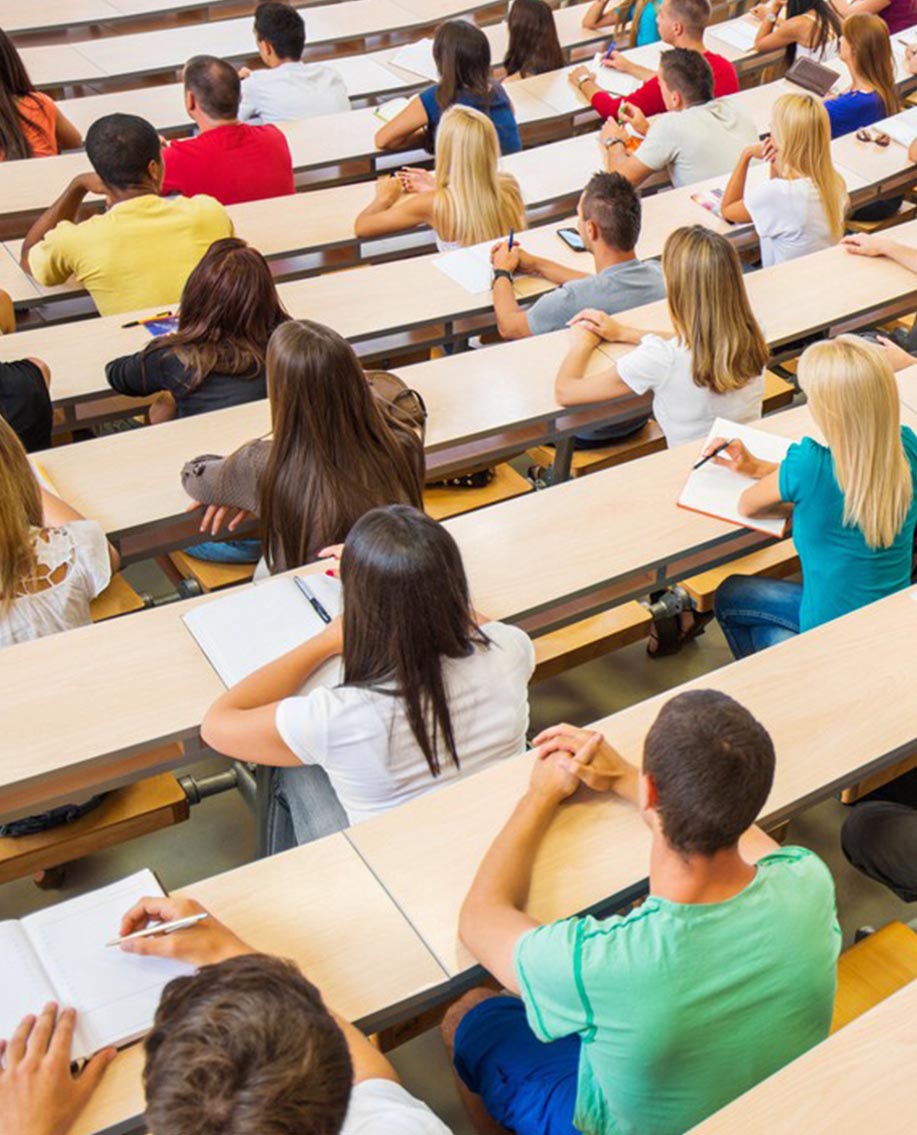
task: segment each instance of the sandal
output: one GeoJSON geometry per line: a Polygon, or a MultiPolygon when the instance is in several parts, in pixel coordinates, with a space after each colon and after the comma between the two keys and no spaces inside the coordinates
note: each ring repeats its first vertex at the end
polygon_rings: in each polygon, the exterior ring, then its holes
{"type": "Polygon", "coordinates": [[[431,483],[430,487],[444,487],[452,489],[477,489],[485,487],[493,481],[495,475],[493,468],[488,468],[465,474],[461,474],[431,483]]]}
{"type": "Polygon", "coordinates": [[[701,612],[690,610],[652,622],[646,649],[648,656],[652,658],[668,657],[677,654],[683,646],[704,634],[706,627],[715,616],[713,611],[701,612]],[[682,626],[682,617],[685,613],[692,616],[691,623],[687,626],[682,626]]]}

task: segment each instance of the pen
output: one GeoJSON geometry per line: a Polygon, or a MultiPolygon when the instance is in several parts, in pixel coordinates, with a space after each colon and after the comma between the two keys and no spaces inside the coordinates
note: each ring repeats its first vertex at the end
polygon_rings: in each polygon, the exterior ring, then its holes
{"type": "Polygon", "coordinates": [[[313,608],[318,616],[324,623],[328,624],[332,621],[331,617],[323,606],[314,595],[300,576],[294,576],[294,581],[313,608]]]}
{"type": "Polygon", "coordinates": [[[710,453],[705,456],[693,466],[693,470],[697,470],[713,458],[717,456],[729,447],[735,439],[729,439],[717,447],[710,453]]]}
{"type": "Polygon", "coordinates": [[[602,60],[607,60],[610,56],[616,49],[616,40],[612,40],[606,49],[602,56],[602,60]]]}
{"type": "Polygon", "coordinates": [[[141,319],[134,320],[122,325],[122,329],[125,329],[135,327],[157,319],[172,317],[172,311],[164,311],[152,316],[141,319]]]}
{"type": "Polygon", "coordinates": [[[106,947],[118,946],[127,941],[162,934],[167,934],[190,927],[209,917],[208,912],[202,912],[187,917],[167,922],[155,924],[125,936],[116,938],[106,943],[106,947]]]}
{"type": "Polygon", "coordinates": [[[508,252],[512,250],[514,242],[514,230],[511,228],[509,231],[508,242],[508,247],[507,245],[508,252]]]}

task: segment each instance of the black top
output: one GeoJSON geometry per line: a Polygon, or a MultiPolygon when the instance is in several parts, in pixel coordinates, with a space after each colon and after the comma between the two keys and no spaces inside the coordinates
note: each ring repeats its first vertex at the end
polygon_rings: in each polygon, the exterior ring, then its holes
{"type": "Polygon", "coordinates": [[[266,379],[263,370],[253,378],[211,372],[197,387],[192,387],[192,377],[177,356],[170,349],[159,349],[146,354],[140,352],[112,360],[106,366],[106,377],[111,387],[117,392],[131,396],[142,397],[162,391],[170,392],[177,403],[177,417],[185,417],[267,398],[266,379]]]}
{"type": "Polygon", "coordinates": [[[34,363],[25,360],[0,364],[0,414],[16,432],[27,451],[32,452],[48,448],[51,443],[52,415],[51,399],[42,373],[34,363]]]}

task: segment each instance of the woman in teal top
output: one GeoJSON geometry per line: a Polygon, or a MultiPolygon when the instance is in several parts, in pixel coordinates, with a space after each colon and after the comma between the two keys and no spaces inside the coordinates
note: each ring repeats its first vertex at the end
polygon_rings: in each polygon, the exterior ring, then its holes
{"type": "Polygon", "coordinates": [[[917,511],[917,434],[900,423],[900,401],[892,368],[877,348],[853,335],[809,346],[800,360],[798,376],[815,422],[829,444],[825,446],[808,437],[791,446],[780,465],[756,459],[741,442],[732,442],[717,462],[755,480],[739,501],[743,515],[752,516],[792,506],[793,536],[802,567],[803,584],[735,575],[724,581],[715,597],[715,613],[734,656],[740,658],[866,605],[910,584],[917,511]]]}
{"type": "Polygon", "coordinates": [[[661,0],[635,0],[631,4],[626,1],[613,5],[610,0],[594,0],[583,19],[583,25],[585,29],[598,30],[606,27],[619,29],[629,21],[630,25],[628,35],[618,41],[618,48],[641,46],[659,41],[660,37],[657,20],[661,0]]]}

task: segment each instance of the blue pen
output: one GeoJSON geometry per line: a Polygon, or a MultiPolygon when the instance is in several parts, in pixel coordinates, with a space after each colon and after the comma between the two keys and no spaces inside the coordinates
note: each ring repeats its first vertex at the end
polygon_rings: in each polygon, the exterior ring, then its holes
{"type": "Polygon", "coordinates": [[[616,50],[616,40],[612,40],[602,56],[603,61],[608,59],[612,53],[616,50]]]}
{"type": "Polygon", "coordinates": [[[512,250],[514,242],[514,230],[510,228],[508,239],[508,251],[512,250]]]}

